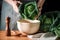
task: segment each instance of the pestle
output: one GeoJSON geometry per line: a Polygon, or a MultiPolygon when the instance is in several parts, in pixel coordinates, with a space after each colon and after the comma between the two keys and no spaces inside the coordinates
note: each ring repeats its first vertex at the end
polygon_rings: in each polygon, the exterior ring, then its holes
{"type": "Polygon", "coordinates": [[[6,20],[6,34],[7,36],[11,36],[10,24],[10,17],[7,17],[6,20]]]}

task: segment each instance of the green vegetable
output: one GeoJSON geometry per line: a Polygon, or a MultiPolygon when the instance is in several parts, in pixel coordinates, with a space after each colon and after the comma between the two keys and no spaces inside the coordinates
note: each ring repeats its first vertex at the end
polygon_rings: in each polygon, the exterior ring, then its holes
{"type": "Polygon", "coordinates": [[[55,30],[54,31],[57,36],[60,37],[60,30],[59,30],[55,28],[55,30]]]}
{"type": "Polygon", "coordinates": [[[20,12],[23,19],[31,19],[31,20],[35,19],[35,16],[38,15],[38,11],[37,4],[34,0],[34,2],[30,2],[25,4],[20,5],[19,9],[19,13],[20,12]]]}
{"type": "Polygon", "coordinates": [[[60,11],[53,11],[51,12],[47,12],[40,16],[39,19],[41,22],[41,26],[40,31],[47,32],[52,32],[58,36],[59,38],[60,36],[60,11]]]}

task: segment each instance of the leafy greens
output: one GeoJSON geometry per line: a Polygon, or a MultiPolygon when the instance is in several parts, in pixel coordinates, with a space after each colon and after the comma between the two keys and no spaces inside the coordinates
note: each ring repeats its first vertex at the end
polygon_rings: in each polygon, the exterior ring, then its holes
{"type": "Polygon", "coordinates": [[[24,4],[20,5],[19,8],[19,12],[20,12],[23,19],[31,19],[31,20],[35,19],[35,16],[38,15],[38,10],[36,2],[34,1],[35,2],[31,2],[24,4]]]}
{"type": "Polygon", "coordinates": [[[60,36],[60,11],[53,11],[51,12],[47,12],[39,17],[39,19],[41,22],[41,24],[40,31],[45,32],[52,32],[58,36],[59,38],[60,36]]]}

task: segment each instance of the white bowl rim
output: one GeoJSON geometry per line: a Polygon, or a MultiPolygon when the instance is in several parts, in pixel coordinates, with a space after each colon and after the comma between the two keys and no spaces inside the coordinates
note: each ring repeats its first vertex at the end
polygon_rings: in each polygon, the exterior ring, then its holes
{"type": "Polygon", "coordinates": [[[27,21],[29,21],[27,22],[20,22],[19,20],[16,22],[24,23],[29,23],[28,22],[30,23],[40,23],[40,21],[38,20],[32,20],[24,19],[27,21]]]}

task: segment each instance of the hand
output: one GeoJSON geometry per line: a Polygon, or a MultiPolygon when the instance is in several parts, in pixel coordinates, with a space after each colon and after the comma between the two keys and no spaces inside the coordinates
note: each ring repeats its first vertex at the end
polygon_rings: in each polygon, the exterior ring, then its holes
{"type": "Polygon", "coordinates": [[[17,3],[22,4],[22,2],[18,1],[17,2],[17,3]]]}

